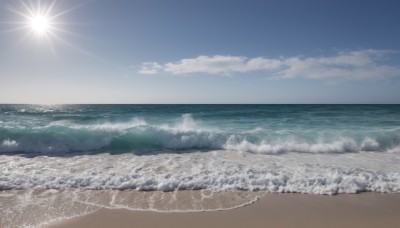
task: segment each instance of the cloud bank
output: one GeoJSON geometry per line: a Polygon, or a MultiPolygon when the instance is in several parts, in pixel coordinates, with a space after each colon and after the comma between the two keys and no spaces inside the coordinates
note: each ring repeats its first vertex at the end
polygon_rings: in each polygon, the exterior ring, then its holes
{"type": "Polygon", "coordinates": [[[211,56],[199,56],[195,58],[182,59],[176,62],[161,64],[154,62],[143,63],[138,73],[147,75],[156,74],[163,72],[173,75],[210,74],[215,75],[228,76],[240,73],[260,72],[271,78],[303,78],[327,80],[377,80],[400,76],[400,67],[396,66],[385,64],[389,59],[390,55],[397,54],[397,51],[368,49],[368,50],[340,52],[332,56],[273,58],[266,58],[262,57],[250,58],[242,56],[217,55],[211,56]]]}

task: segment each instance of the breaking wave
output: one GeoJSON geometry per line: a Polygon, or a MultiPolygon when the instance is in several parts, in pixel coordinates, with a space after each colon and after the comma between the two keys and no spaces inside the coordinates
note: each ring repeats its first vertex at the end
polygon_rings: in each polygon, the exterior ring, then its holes
{"type": "Polygon", "coordinates": [[[333,135],[322,136],[316,132],[313,137],[300,135],[301,133],[284,135],[259,128],[255,131],[233,132],[201,128],[189,113],[181,116],[181,121],[173,126],[167,125],[150,125],[144,119],[135,118],[126,122],[106,123],[87,125],[80,125],[67,122],[55,122],[46,126],[33,128],[17,127],[0,128],[0,153],[51,153],[55,154],[60,153],[93,151],[122,152],[134,152],[138,150],[155,150],[159,151],[190,150],[226,150],[265,154],[278,154],[290,152],[311,153],[336,153],[370,151],[378,151],[397,152],[400,144],[400,134],[396,131],[370,135],[333,135]]]}

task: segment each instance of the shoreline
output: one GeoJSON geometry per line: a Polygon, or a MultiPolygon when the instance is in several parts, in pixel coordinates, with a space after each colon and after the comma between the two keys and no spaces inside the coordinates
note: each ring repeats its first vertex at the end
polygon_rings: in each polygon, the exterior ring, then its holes
{"type": "Polygon", "coordinates": [[[110,209],[104,208],[89,214],[49,224],[43,227],[53,228],[76,227],[133,227],[172,227],[176,228],[185,227],[228,227],[232,228],[239,227],[334,227],[398,227],[400,220],[398,213],[400,209],[400,194],[392,193],[371,193],[328,195],[320,195],[289,193],[267,193],[257,201],[248,205],[234,209],[198,212],[167,212],[139,211],[124,209],[110,209]]]}

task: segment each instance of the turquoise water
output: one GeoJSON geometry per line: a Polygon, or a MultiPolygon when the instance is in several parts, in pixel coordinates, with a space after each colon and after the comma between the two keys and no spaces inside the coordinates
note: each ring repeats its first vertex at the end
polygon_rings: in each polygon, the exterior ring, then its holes
{"type": "Polygon", "coordinates": [[[0,190],[45,188],[50,189],[130,189],[144,191],[172,191],[182,189],[205,189],[216,191],[244,190],[274,192],[296,192],[318,194],[350,193],[367,191],[380,192],[400,192],[400,105],[394,105],[47,105],[0,105],[0,190]]]}
{"type": "Polygon", "coordinates": [[[393,150],[400,146],[400,105],[394,105],[60,105],[52,106],[30,105],[0,105],[0,153],[5,154],[64,156],[71,153],[82,152],[136,153],[141,154],[166,151],[179,153],[194,150],[210,151],[218,149],[225,150],[237,150],[255,153],[275,154],[289,152],[320,153],[334,153],[368,151],[378,151],[385,152],[393,150]]]}

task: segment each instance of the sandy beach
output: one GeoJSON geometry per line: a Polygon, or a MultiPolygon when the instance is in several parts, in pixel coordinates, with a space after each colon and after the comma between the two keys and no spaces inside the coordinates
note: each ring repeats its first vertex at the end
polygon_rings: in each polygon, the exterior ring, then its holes
{"type": "Polygon", "coordinates": [[[178,228],[183,227],[253,227],[357,227],[399,227],[400,221],[399,210],[400,212],[400,194],[361,193],[363,194],[342,194],[333,196],[321,195],[299,194],[267,194],[258,201],[250,205],[235,209],[221,211],[177,213],[167,213],[139,211],[134,211],[123,209],[102,209],[91,214],[55,223],[48,226],[53,228],[74,227],[170,227],[178,228]]]}

